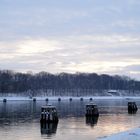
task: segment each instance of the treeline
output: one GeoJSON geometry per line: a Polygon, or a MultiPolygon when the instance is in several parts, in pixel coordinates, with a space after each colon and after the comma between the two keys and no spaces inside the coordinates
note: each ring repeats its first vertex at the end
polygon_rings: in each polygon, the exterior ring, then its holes
{"type": "Polygon", "coordinates": [[[140,81],[137,81],[126,76],[117,76],[119,75],[112,76],[104,74],[99,75],[95,73],[77,73],[73,74],[65,73],[53,74],[45,72],[41,72],[36,74],[28,73],[23,73],[15,72],[8,70],[1,70],[0,73],[0,93],[17,93],[31,91],[44,90],[64,90],[66,91],[72,89],[80,89],[87,90],[85,89],[102,90],[107,90],[111,89],[118,90],[127,90],[136,91],[140,90],[140,81]]]}

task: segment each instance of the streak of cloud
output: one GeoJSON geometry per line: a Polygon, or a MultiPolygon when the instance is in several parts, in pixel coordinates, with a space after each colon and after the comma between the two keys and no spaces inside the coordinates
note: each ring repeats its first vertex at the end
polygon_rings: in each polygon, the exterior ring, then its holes
{"type": "Polygon", "coordinates": [[[54,73],[61,72],[75,72],[79,71],[84,72],[92,72],[114,74],[124,74],[140,79],[139,64],[140,66],[140,54],[139,50],[140,46],[140,4],[139,0],[108,0],[104,1],[100,0],[73,0],[69,1],[65,0],[39,0],[27,0],[21,1],[17,0],[13,1],[9,0],[0,0],[0,10],[1,8],[0,17],[0,69],[10,69],[24,72],[33,70],[34,72],[45,71],[54,73]]]}

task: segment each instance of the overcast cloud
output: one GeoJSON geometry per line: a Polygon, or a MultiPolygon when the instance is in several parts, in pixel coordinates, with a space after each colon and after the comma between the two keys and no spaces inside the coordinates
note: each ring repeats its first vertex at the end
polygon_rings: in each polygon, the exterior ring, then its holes
{"type": "Polygon", "coordinates": [[[140,0],[65,0],[0,0],[0,69],[9,69],[22,72],[31,71],[35,72],[46,71],[53,73],[62,72],[90,72],[105,73],[113,75],[116,74],[127,75],[140,80],[140,7],[140,0]]]}

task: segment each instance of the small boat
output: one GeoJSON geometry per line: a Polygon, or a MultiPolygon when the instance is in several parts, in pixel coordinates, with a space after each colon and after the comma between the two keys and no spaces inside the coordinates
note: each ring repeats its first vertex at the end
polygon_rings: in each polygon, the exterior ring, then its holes
{"type": "Polygon", "coordinates": [[[122,94],[116,90],[108,90],[108,93],[107,91],[108,95],[113,96],[120,96],[122,94]]]}
{"type": "Polygon", "coordinates": [[[56,107],[51,105],[46,105],[48,106],[42,106],[41,109],[41,117],[40,122],[43,123],[57,123],[58,121],[58,117],[56,107]]]}
{"type": "Polygon", "coordinates": [[[93,103],[89,103],[91,104],[87,104],[86,107],[86,116],[92,116],[90,117],[94,116],[98,117],[99,115],[99,113],[97,105],[93,103]]]}

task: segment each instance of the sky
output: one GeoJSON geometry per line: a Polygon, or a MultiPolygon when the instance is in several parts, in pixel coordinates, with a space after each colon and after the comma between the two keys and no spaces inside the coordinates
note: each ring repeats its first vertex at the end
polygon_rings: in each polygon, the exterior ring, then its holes
{"type": "Polygon", "coordinates": [[[140,80],[140,0],[0,0],[0,70],[7,69],[22,72],[26,72],[31,71],[35,73],[37,72],[44,71],[52,73],[69,72],[67,73],[83,72],[116,75],[116,74],[129,76],[138,80],[140,80]]]}

